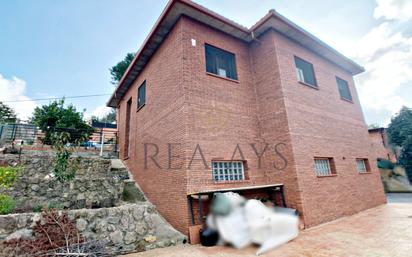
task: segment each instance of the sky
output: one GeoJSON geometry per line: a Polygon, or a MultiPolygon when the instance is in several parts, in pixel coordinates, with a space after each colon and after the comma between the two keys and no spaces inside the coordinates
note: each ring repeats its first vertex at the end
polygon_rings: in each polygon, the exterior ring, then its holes
{"type": "MultiPolygon", "coordinates": [[[[80,111],[85,110],[85,117],[93,115],[102,116],[110,110],[105,105],[115,87],[111,82],[109,68],[122,59],[126,53],[138,50],[166,4],[167,0],[1,0],[0,4],[0,100],[13,107],[21,119],[28,119],[35,107],[50,101],[6,102],[14,100],[27,100],[57,97],[86,95],[107,94],[103,96],[73,99],[66,99],[66,103],[72,103],[80,111]]],[[[392,117],[404,105],[412,108],[412,0],[328,0],[196,0],[196,2],[249,28],[272,8],[345,55],[365,67],[366,71],[354,78],[367,124],[387,125],[392,117]]]]}

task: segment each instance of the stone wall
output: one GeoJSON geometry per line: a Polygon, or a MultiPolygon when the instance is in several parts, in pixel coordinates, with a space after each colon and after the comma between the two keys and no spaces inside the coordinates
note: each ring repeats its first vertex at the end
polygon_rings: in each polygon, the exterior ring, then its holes
{"type": "MultiPolygon", "coordinates": [[[[117,254],[135,252],[184,243],[186,242],[187,238],[177,231],[158,214],[153,205],[147,202],[143,202],[136,204],[129,204],[111,208],[85,209],[72,210],[68,211],[69,218],[75,220],[78,230],[88,240],[102,240],[106,245],[108,250],[117,254]]],[[[18,237],[30,237],[32,232],[31,229],[35,221],[41,218],[41,213],[23,213],[21,214],[0,215],[0,242],[6,240],[18,237]]]]}
{"type": "Polygon", "coordinates": [[[36,206],[48,204],[52,204],[73,209],[87,208],[110,207],[118,205],[121,199],[124,184],[123,179],[127,171],[112,170],[110,160],[100,158],[84,157],[79,158],[73,157],[70,161],[71,164],[76,163],[76,174],[74,180],[64,183],[60,182],[52,176],[53,164],[54,157],[53,153],[44,152],[38,153],[22,154],[19,159],[19,155],[8,154],[0,155],[0,163],[6,164],[19,163],[22,167],[12,188],[4,189],[0,189],[0,193],[9,195],[15,199],[16,203],[16,210],[21,212],[30,211],[36,206]]]}

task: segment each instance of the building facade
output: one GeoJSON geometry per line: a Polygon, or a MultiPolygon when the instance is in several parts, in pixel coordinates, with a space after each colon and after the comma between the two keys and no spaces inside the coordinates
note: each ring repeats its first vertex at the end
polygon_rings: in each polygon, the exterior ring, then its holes
{"type": "Polygon", "coordinates": [[[107,104],[118,109],[118,122],[120,155],[149,199],[155,204],[161,214],[176,228],[187,235],[192,221],[187,196],[200,191],[283,184],[286,206],[298,209],[305,225],[309,227],[385,203],[385,198],[375,158],[371,153],[369,137],[352,76],[364,71],[362,67],[351,61],[273,10],[249,30],[189,0],[172,0],[168,4],[107,104]]]}
{"type": "Polygon", "coordinates": [[[398,149],[390,144],[389,141],[387,133],[385,128],[373,128],[368,130],[371,143],[371,147],[373,150],[377,159],[385,159],[395,163],[397,162],[397,156],[399,155],[400,149],[398,149]]]}

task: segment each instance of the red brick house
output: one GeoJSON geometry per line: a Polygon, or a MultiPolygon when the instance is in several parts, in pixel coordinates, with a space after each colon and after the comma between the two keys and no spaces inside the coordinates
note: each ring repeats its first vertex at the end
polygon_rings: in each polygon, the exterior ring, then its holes
{"type": "Polygon", "coordinates": [[[277,12],[272,10],[252,27],[248,29],[188,0],[171,0],[166,7],[129,67],[107,105],[118,108],[120,155],[147,196],[170,223],[187,235],[190,224],[198,224],[199,203],[188,201],[195,194],[233,188],[244,188],[243,193],[251,197],[261,195],[282,183],[287,206],[298,209],[306,226],[312,226],[382,204],[386,202],[375,158],[370,152],[369,136],[352,77],[364,71],[362,67],[342,55],[277,12]]]}

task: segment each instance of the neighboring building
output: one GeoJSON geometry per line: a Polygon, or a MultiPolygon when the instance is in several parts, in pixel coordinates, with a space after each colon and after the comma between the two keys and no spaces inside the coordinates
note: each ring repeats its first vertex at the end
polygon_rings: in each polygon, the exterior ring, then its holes
{"type": "Polygon", "coordinates": [[[91,135],[91,140],[92,142],[101,143],[103,137],[104,144],[105,143],[116,143],[117,131],[117,124],[114,124],[105,122],[101,122],[93,120],[92,119],[91,125],[93,128],[95,132],[91,135]]]}
{"type": "Polygon", "coordinates": [[[373,152],[374,152],[374,156],[377,160],[379,158],[388,160],[394,163],[398,162],[397,161],[397,153],[396,148],[389,144],[388,137],[386,133],[386,129],[384,128],[374,128],[368,130],[371,143],[371,147],[373,152]]]}
{"type": "MultiPolygon", "coordinates": [[[[118,109],[118,120],[120,155],[147,196],[170,223],[186,235],[192,222],[188,197],[194,193],[214,191],[227,188],[247,188],[243,193],[250,197],[259,197],[269,189],[264,186],[283,184],[287,206],[298,209],[306,226],[312,226],[382,204],[386,202],[379,172],[376,167],[376,158],[370,150],[369,136],[353,80],[353,76],[365,70],[361,67],[273,10],[248,29],[188,0],[171,0],[166,7],[107,104],[118,109]],[[261,158],[261,167],[255,151],[261,153],[266,143],[271,146],[261,158]],[[201,161],[203,156],[208,167],[201,161]]],[[[196,200],[193,207],[196,214],[200,210],[196,200]]],[[[193,222],[199,224],[197,217],[193,222]]]]}
{"type": "Polygon", "coordinates": [[[388,140],[388,136],[385,128],[374,128],[369,130],[369,137],[370,137],[372,153],[373,153],[378,162],[378,167],[380,168],[381,178],[386,192],[391,193],[408,192],[412,192],[412,186],[409,181],[408,177],[404,168],[400,165],[396,165],[397,159],[401,151],[400,147],[395,147],[390,144],[388,140]],[[386,161],[389,160],[390,162],[386,161]]]}

